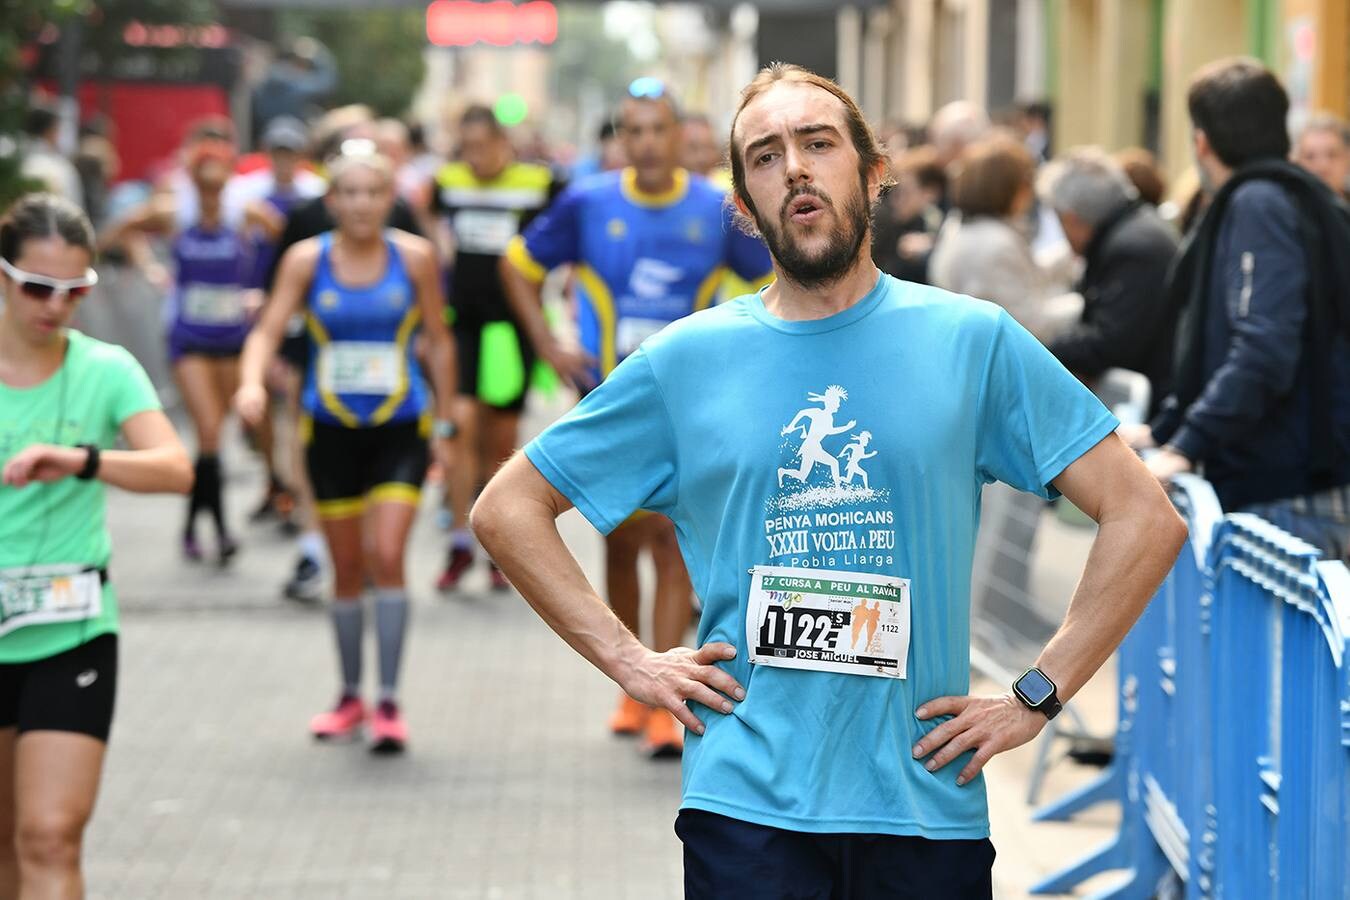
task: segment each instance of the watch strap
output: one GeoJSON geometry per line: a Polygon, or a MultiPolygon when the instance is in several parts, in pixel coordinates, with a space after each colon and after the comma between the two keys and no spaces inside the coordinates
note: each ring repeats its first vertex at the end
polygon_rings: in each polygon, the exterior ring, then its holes
{"type": "Polygon", "coordinates": [[[76,448],[86,450],[87,456],[84,467],[74,476],[80,480],[92,480],[97,476],[100,465],[100,450],[95,444],[79,444],[76,448]]]}

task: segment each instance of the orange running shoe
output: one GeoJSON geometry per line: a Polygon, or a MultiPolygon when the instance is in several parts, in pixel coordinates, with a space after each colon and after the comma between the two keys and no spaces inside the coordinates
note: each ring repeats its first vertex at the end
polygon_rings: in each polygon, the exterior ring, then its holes
{"type": "Polygon", "coordinates": [[[652,759],[673,758],[681,758],[684,742],[684,726],[666,709],[652,709],[648,717],[641,745],[642,751],[652,759]]]}
{"type": "Polygon", "coordinates": [[[645,705],[631,698],[625,693],[621,693],[619,704],[609,720],[609,727],[612,733],[619,735],[636,735],[642,731],[648,720],[651,709],[645,705]]]}

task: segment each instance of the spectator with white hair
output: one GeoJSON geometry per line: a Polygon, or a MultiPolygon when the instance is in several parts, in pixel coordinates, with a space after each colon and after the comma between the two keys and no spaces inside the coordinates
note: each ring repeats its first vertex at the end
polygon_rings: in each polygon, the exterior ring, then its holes
{"type": "Polygon", "coordinates": [[[929,138],[939,157],[939,162],[945,167],[959,158],[967,147],[987,135],[991,127],[989,116],[982,107],[970,101],[958,100],[944,105],[934,115],[929,125],[929,138]]]}
{"type": "Polygon", "coordinates": [[[1292,153],[1293,161],[1319,178],[1340,198],[1350,200],[1350,124],[1344,119],[1331,113],[1314,113],[1306,122],[1300,131],[1292,153]]]}
{"type": "Polygon", "coordinates": [[[1154,406],[1169,391],[1175,315],[1167,300],[1166,277],[1179,243],[1175,232],[1143,201],[1119,163],[1096,147],[1072,149],[1046,166],[1036,183],[1042,203],[1056,212],[1070,246],[1087,264],[1077,288],[1084,301],[1080,320],[1057,334],[1047,346],[1070,371],[1089,382],[1114,366],[1141,372],[1150,379],[1154,406]]]}

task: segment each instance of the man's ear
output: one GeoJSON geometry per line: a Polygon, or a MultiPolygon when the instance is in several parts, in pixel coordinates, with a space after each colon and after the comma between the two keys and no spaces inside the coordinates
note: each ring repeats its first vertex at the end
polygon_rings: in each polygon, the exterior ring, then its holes
{"type": "Polygon", "coordinates": [[[731,198],[737,212],[743,217],[747,219],[753,219],[749,209],[743,200],[739,192],[733,188],[731,192],[731,198]]]}
{"type": "Polygon", "coordinates": [[[736,225],[743,233],[755,238],[762,238],[756,220],[749,207],[737,191],[733,188],[729,195],[735,213],[733,217],[736,225]]]}
{"type": "Polygon", "coordinates": [[[887,175],[888,165],[884,159],[880,159],[870,167],[867,180],[869,201],[874,204],[879,201],[882,191],[882,185],[887,175]]]}
{"type": "Polygon", "coordinates": [[[1197,127],[1192,129],[1193,142],[1197,157],[1212,155],[1212,147],[1205,132],[1201,129],[1197,127]]]}

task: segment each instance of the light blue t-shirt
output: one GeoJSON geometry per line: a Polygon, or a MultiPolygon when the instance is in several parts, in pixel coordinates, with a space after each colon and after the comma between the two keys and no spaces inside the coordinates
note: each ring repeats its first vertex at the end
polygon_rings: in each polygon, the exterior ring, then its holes
{"type": "Polygon", "coordinates": [[[882,833],[968,840],[989,835],[983,779],[959,788],[954,782],[966,757],[930,775],[910,748],[940,720],[919,721],[913,711],[931,698],[969,693],[969,580],[983,484],[995,479],[1050,498],[1052,479],[1116,428],[1115,418],[1036,339],[993,304],[882,276],[873,291],[842,313],[815,321],[782,321],[767,312],[759,295],[749,295],[675,323],[650,339],[574,409],[525,448],[529,460],[600,531],[608,533],[639,507],[671,517],[695,588],[704,603],[698,642],[725,641],[738,647],[738,657],[722,665],[746,687],[747,697],[727,716],[695,704],[707,733],[689,736],[684,755],[683,806],[795,831],[882,833]],[[752,566],[789,566],[881,574],[910,579],[911,631],[907,678],[893,679],[752,665],[748,661],[745,620],[752,566]]]}

